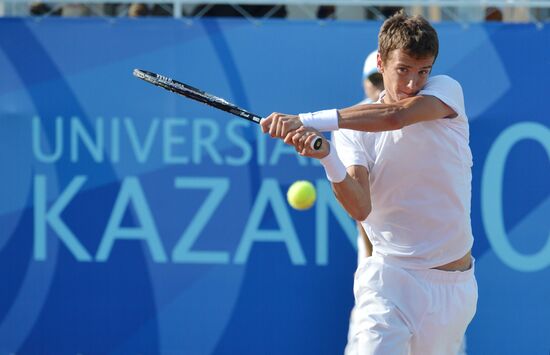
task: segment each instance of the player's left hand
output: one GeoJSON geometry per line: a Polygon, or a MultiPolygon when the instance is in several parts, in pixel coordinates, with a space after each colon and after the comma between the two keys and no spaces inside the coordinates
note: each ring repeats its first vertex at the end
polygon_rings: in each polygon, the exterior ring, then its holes
{"type": "Polygon", "coordinates": [[[293,131],[303,126],[302,123],[297,115],[291,115],[279,113],[271,113],[268,117],[264,119],[260,122],[261,128],[264,133],[269,133],[271,137],[280,138],[285,138],[289,132],[293,131]]]}
{"type": "Polygon", "coordinates": [[[296,150],[300,155],[318,159],[322,159],[328,155],[330,151],[329,143],[320,132],[312,128],[307,128],[302,126],[302,127],[288,133],[285,137],[284,142],[295,147],[296,150]],[[320,137],[323,141],[320,149],[315,151],[312,147],[312,143],[320,137]]]}

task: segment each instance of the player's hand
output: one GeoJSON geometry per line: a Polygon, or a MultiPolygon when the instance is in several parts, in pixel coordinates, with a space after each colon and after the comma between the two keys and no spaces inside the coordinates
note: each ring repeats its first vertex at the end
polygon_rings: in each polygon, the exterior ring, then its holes
{"type": "Polygon", "coordinates": [[[320,132],[312,128],[307,128],[302,126],[302,127],[288,133],[285,137],[284,142],[295,147],[296,150],[300,155],[318,159],[322,159],[328,155],[330,150],[329,143],[320,132]],[[312,147],[313,142],[320,137],[323,141],[320,150],[314,150],[312,147]]]}
{"type": "Polygon", "coordinates": [[[280,138],[285,138],[289,132],[293,131],[303,126],[302,123],[297,115],[291,115],[279,113],[271,113],[268,117],[264,119],[260,122],[261,128],[264,133],[269,133],[271,137],[280,138]]]}

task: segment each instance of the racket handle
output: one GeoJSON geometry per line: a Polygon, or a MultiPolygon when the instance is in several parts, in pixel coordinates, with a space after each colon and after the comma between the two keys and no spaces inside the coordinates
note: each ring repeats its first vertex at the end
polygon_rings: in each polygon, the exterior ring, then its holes
{"type": "Polygon", "coordinates": [[[312,150],[317,150],[321,149],[322,145],[322,138],[320,137],[318,137],[312,141],[310,145],[312,150]]]}

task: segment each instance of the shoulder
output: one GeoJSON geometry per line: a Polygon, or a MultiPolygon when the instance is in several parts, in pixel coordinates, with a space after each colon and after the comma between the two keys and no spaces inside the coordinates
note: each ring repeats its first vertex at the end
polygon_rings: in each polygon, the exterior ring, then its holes
{"type": "Polygon", "coordinates": [[[437,75],[431,77],[427,80],[426,84],[418,94],[422,96],[434,96],[453,109],[458,116],[465,116],[464,97],[462,87],[458,81],[447,75],[437,75]]]}
{"type": "Polygon", "coordinates": [[[332,132],[332,136],[331,143],[343,164],[347,167],[358,165],[366,167],[368,171],[374,162],[372,151],[374,149],[375,139],[375,134],[371,132],[356,131],[348,129],[341,129],[332,132]]]}
{"type": "Polygon", "coordinates": [[[458,81],[451,77],[447,75],[437,75],[431,77],[427,80],[426,84],[421,91],[433,90],[452,91],[458,93],[459,91],[462,96],[462,87],[458,81]]]}

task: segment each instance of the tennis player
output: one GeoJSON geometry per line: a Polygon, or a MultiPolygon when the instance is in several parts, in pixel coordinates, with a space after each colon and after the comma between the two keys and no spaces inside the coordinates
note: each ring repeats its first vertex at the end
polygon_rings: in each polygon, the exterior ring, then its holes
{"type": "Polygon", "coordinates": [[[357,349],[359,354],[457,354],[466,329],[475,314],[477,299],[477,286],[474,274],[474,263],[470,252],[473,241],[470,222],[471,172],[472,159],[469,147],[469,130],[461,85],[449,76],[429,76],[439,49],[437,33],[425,19],[419,16],[410,17],[402,11],[383,22],[379,35],[378,69],[383,77],[385,89],[377,103],[303,114],[297,116],[274,113],[261,122],[262,130],[291,144],[304,156],[320,159],[337,198],[353,219],[361,221],[373,246],[373,255],[362,260],[355,275],[354,291],[357,310],[357,349]],[[322,131],[333,131],[334,145],[325,139],[320,150],[312,150],[309,145],[322,131]],[[362,132],[377,132],[373,141],[367,140],[362,132]],[[339,134],[339,128],[356,131],[352,136],[339,134]]]}

